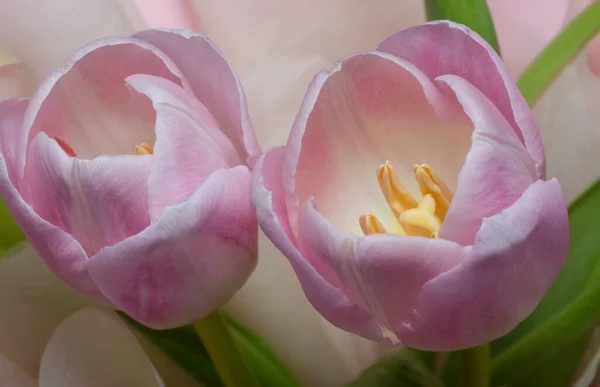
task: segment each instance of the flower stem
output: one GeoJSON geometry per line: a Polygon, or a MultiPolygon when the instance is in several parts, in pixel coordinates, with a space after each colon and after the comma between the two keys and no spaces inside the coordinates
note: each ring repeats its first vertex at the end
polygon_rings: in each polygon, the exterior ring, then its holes
{"type": "Polygon", "coordinates": [[[216,310],[199,321],[193,324],[195,330],[202,341],[214,365],[222,380],[225,387],[257,387],[258,383],[255,377],[240,353],[232,337],[228,327],[220,311],[216,310]]]}
{"type": "Polygon", "coordinates": [[[479,346],[466,349],[459,352],[460,353],[461,387],[489,387],[490,383],[490,375],[491,361],[489,344],[484,344],[479,346]]]}

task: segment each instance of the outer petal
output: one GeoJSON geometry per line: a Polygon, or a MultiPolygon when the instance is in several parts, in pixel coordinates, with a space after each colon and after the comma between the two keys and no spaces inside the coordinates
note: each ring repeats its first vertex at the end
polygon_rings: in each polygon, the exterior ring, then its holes
{"type": "Polygon", "coordinates": [[[244,283],[256,264],[257,246],[257,228],[256,219],[250,204],[250,175],[247,167],[239,166],[233,169],[215,171],[188,201],[172,207],[168,207],[157,221],[140,233],[112,246],[106,247],[90,260],[88,266],[91,275],[101,292],[117,306],[137,320],[152,327],[165,328],[191,323],[225,303],[244,283]]]}
{"type": "Polygon", "coordinates": [[[102,387],[109,386],[158,387],[162,386],[150,361],[142,348],[125,324],[115,313],[95,308],[86,308],[75,313],[62,322],[51,336],[42,358],[40,368],[40,387],[102,387]]]}
{"type": "Polygon", "coordinates": [[[460,77],[448,75],[439,77],[438,80],[445,83],[453,90],[475,127],[472,139],[472,145],[460,174],[457,188],[452,203],[440,230],[440,237],[454,241],[466,246],[472,244],[484,218],[495,215],[518,199],[531,183],[536,182],[536,169],[533,160],[496,107],[475,87],[460,77]]]}
{"type": "Polygon", "coordinates": [[[413,320],[408,324],[398,327],[399,337],[408,346],[431,351],[444,351],[461,349],[487,342],[504,335],[530,314],[550,286],[565,260],[568,249],[568,225],[566,207],[560,186],[556,180],[534,182],[513,205],[497,215],[485,220],[468,255],[461,264],[425,284],[414,312],[413,320]]]}
{"type": "Polygon", "coordinates": [[[244,163],[239,158],[231,142],[220,130],[210,112],[191,94],[180,87],[162,78],[140,74],[129,77],[127,81],[134,89],[150,98],[157,113],[155,129],[156,135],[152,165],[148,183],[148,195],[150,215],[153,220],[159,218],[166,206],[179,204],[191,196],[212,172],[220,168],[227,168],[244,163]]]}
{"type": "MultiPolygon", "coordinates": [[[[91,301],[81,295],[55,276],[47,267],[32,247],[28,244],[24,243],[5,253],[0,262],[0,339],[0,355],[5,357],[33,379],[37,380],[42,353],[51,334],[64,318],[79,309],[91,305],[91,301]]],[[[4,386],[21,386],[13,384],[0,384],[4,386]]],[[[0,372],[0,382],[4,374],[0,372]]]]}
{"type": "Polygon", "coordinates": [[[186,76],[198,100],[209,110],[216,120],[221,130],[230,138],[242,160],[249,160],[249,166],[253,165],[260,154],[260,149],[248,114],[245,97],[242,87],[233,70],[221,54],[204,35],[189,31],[177,30],[149,30],[138,33],[135,37],[149,42],[165,52],[173,60],[186,76]]]}
{"type": "Polygon", "coordinates": [[[132,74],[141,73],[159,76],[170,80],[180,85],[186,85],[186,81],[177,68],[164,54],[145,42],[133,39],[117,38],[109,38],[93,42],[84,47],[73,55],[65,68],[57,70],[43,82],[31,101],[23,123],[25,133],[29,133],[30,141],[39,131],[44,131],[51,137],[55,137],[69,144],[79,158],[91,158],[104,154],[135,154],[135,146],[141,142],[154,143],[154,130],[155,112],[147,98],[137,93],[132,94],[125,84],[125,78],[132,74]]]}
{"type": "Polygon", "coordinates": [[[29,69],[22,63],[18,63],[4,64],[0,63],[0,99],[7,98],[17,98],[30,96],[35,91],[35,82],[33,78],[33,75],[29,69]]]}
{"type": "Polygon", "coordinates": [[[415,194],[419,192],[413,173],[413,165],[428,163],[454,188],[459,172],[471,143],[472,126],[452,96],[448,98],[417,68],[406,61],[384,53],[374,52],[354,55],[341,61],[334,70],[317,75],[310,86],[289,138],[283,180],[289,196],[286,200],[291,224],[295,224],[301,204],[310,196],[314,196],[320,212],[340,230],[361,235],[358,219],[362,213],[372,212],[389,225],[397,223],[380,190],[376,174],[377,168],[387,160],[393,163],[401,181],[415,194]]]}
{"type": "Polygon", "coordinates": [[[442,75],[455,75],[465,79],[484,94],[499,110],[513,129],[521,138],[536,164],[538,178],[545,178],[545,163],[544,150],[541,137],[530,110],[523,97],[506,70],[501,59],[487,43],[475,33],[464,26],[445,21],[440,21],[412,27],[394,34],[381,43],[377,50],[391,53],[407,60],[412,63],[432,79],[442,75]]]}
{"type": "Polygon", "coordinates": [[[288,221],[281,178],[285,148],[281,147],[269,150],[260,160],[255,170],[253,177],[252,200],[261,228],[278,249],[289,259],[301,283],[306,296],[313,305],[323,316],[336,325],[350,331],[357,332],[366,337],[376,340],[381,339],[380,330],[370,314],[357,304],[348,299],[342,290],[329,282],[319,270],[314,265],[320,262],[309,261],[310,257],[304,257],[298,249],[288,221]]]}
{"type": "Polygon", "coordinates": [[[128,36],[134,31],[116,0],[92,0],[84,2],[77,0],[60,0],[49,2],[41,2],[34,0],[5,0],[0,3],[0,46],[6,47],[26,63],[32,66],[38,78],[41,79],[49,73],[51,69],[61,66],[69,55],[79,47],[95,39],[105,36],[128,36]]]}
{"type": "Polygon", "coordinates": [[[0,194],[23,231],[40,254],[45,258],[46,262],[60,278],[68,282],[79,291],[100,302],[107,303],[106,299],[100,294],[89,277],[85,267],[87,256],[79,243],[65,231],[41,218],[25,200],[18,188],[30,197],[28,187],[16,177],[18,173],[16,165],[21,159],[24,166],[25,148],[18,146],[19,142],[24,145],[23,132],[19,131],[20,113],[24,111],[27,100],[20,101],[10,100],[0,101],[0,114],[6,114],[0,122],[0,139],[2,152],[0,152],[0,194]],[[3,110],[7,105],[12,106],[9,112],[3,110]],[[60,257],[60,265],[56,258],[56,257],[60,257]],[[14,180],[20,185],[15,185],[14,180]],[[12,133],[16,135],[8,135],[12,133]]]}
{"type": "MultiPolygon", "coordinates": [[[[92,160],[81,160],[67,155],[56,142],[41,131],[33,140],[30,149],[25,178],[31,193],[31,204],[35,212],[42,218],[65,231],[78,241],[89,258],[104,246],[115,244],[141,231],[150,224],[147,206],[146,187],[152,156],[142,155],[101,156],[92,160]]],[[[42,256],[49,262],[56,260],[60,264],[62,256],[50,257],[42,256]]]]}
{"type": "Polygon", "coordinates": [[[372,314],[385,331],[394,332],[396,326],[410,319],[417,302],[422,287],[425,283],[460,263],[466,256],[465,248],[448,240],[392,235],[373,235],[366,237],[350,237],[342,235],[314,209],[312,203],[308,202],[304,208],[298,232],[299,245],[303,255],[319,262],[331,265],[342,282],[346,294],[372,314]]]}

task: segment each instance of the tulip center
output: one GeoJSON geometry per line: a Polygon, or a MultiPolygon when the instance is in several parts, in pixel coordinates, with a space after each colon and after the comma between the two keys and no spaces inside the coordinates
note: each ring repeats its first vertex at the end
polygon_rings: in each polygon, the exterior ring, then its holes
{"type": "MultiPolygon", "coordinates": [[[[434,238],[438,237],[440,228],[453,197],[453,193],[435,171],[426,164],[413,166],[413,171],[423,198],[419,202],[410,194],[398,180],[390,161],[386,162],[377,169],[377,178],[382,192],[388,205],[393,212],[398,223],[393,229],[400,235],[419,236],[434,238]]],[[[367,213],[360,216],[359,221],[362,230],[365,235],[376,233],[389,233],[382,222],[372,213],[367,213]]]]}

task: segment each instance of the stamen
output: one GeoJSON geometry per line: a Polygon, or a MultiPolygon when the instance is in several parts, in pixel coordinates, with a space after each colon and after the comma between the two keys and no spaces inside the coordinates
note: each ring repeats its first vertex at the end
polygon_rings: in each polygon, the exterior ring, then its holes
{"type": "Polygon", "coordinates": [[[360,226],[365,236],[366,235],[377,233],[387,233],[385,226],[381,222],[375,215],[371,213],[367,213],[360,216],[359,221],[360,226]]]}
{"type": "Polygon", "coordinates": [[[136,152],[137,154],[142,155],[149,154],[153,154],[153,147],[147,143],[143,142],[140,144],[135,146],[136,152]]]}
{"type": "Polygon", "coordinates": [[[439,219],[443,220],[447,212],[453,197],[452,191],[448,187],[438,175],[426,164],[416,165],[413,168],[415,176],[420,188],[421,193],[425,196],[427,195],[431,195],[435,202],[436,209],[435,214],[439,219]]]}
{"type": "Polygon", "coordinates": [[[411,235],[427,237],[436,237],[437,234],[441,225],[441,221],[434,215],[436,203],[431,195],[426,195],[417,208],[405,211],[399,218],[399,222],[408,235],[411,235]]]}
{"type": "Polygon", "coordinates": [[[397,180],[396,175],[393,169],[391,162],[387,161],[384,165],[379,166],[377,174],[380,187],[388,204],[396,216],[398,217],[406,210],[417,207],[418,203],[397,180]]]}
{"type": "Polygon", "coordinates": [[[398,181],[395,174],[391,163],[387,161],[378,168],[377,175],[378,181],[387,203],[396,216],[397,221],[387,225],[392,231],[388,231],[381,221],[372,213],[363,214],[359,218],[360,227],[365,235],[376,233],[393,233],[401,235],[418,236],[433,238],[439,238],[439,230],[453,198],[453,193],[439,176],[427,164],[415,165],[413,169],[423,197],[418,203],[398,181]]]}
{"type": "Polygon", "coordinates": [[[67,155],[71,157],[76,157],[76,155],[74,151],[71,146],[70,146],[64,141],[57,137],[55,137],[53,138],[67,155]]]}

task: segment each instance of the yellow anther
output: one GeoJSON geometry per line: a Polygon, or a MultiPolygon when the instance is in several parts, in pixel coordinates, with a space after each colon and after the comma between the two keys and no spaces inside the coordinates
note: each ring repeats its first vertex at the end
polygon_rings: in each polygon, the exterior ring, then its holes
{"type": "Polygon", "coordinates": [[[397,217],[406,210],[417,207],[418,203],[397,180],[391,162],[387,161],[384,165],[379,166],[377,173],[378,181],[384,196],[389,206],[397,217]]]}
{"type": "Polygon", "coordinates": [[[143,142],[140,144],[135,146],[136,152],[137,154],[142,155],[149,154],[153,154],[153,147],[147,143],[143,142]]]}
{"type": "Polygon", "coordinates": [[[385,226],[381,222],[375,215],[371,213],[367,213],[360,216],[359,220],[360,226],[365,236],[366,235],[377,233],[387,233],[385,226]]]}
{"type": "Polygon", "coordinates": [[[443,220],[447,212],[453,197],[452,191],[448,187],[438,175],[426,163],[421,165],[415,165],[413,168],[415,176],[420,188],[421,192],[424,196],[429,195],[434,199],[435,205],[435,214],[439,219],[443,220]]]}
{"type": "Polygon", "coordinates": [[[420,208],[410,209],[401,214],[399,221],[402,227],[408,235],[428,237],[435,237],[439,230],[441,223],[437,217],[428,211],[428,208],[420,208]]]}

